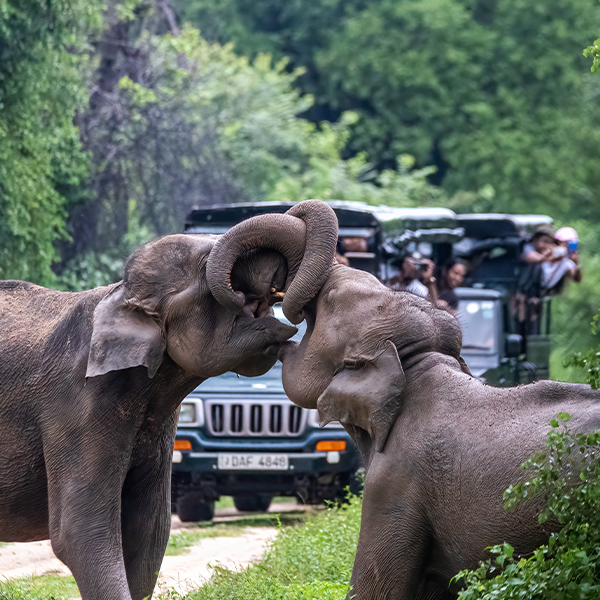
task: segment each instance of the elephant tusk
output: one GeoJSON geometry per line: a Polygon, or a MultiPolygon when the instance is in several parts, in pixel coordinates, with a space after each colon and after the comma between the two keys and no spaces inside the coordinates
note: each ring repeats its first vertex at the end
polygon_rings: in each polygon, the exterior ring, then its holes
{"type": "Polygon", "coordinates": [[[284,298],[285,293],[283,292],[277,292],[276,288],[271,288],[271,290],[270,291],[272,296],[280,300],[284,298]]]}

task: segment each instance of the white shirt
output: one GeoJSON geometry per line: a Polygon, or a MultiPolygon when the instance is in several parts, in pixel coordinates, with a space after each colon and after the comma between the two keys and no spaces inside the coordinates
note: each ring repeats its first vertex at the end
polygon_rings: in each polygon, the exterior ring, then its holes
{"type": "MultiPolygon", "coordinates": [[[[542,284],[545,288],[550,289],[557,285],[565,274],[569,271],[577,268],[576,263],[567,257],[563,257],[560,261],[553,262],[547,261],[542,262],[542,284]]],[[[523,255],[536,250],[535,249],[532,244],[525,244],[523,251],[523,255]]]]}
{"type": "Polygon", "coordinates": [[[567,257],[563,257],[560,261],[554,262],[543,262],[542,265],[543,278],[542,283],[547,289],[550,289],[557,285],[562,278],[567,272],[576,268],[577,266],[572,260],[567,257]]]}

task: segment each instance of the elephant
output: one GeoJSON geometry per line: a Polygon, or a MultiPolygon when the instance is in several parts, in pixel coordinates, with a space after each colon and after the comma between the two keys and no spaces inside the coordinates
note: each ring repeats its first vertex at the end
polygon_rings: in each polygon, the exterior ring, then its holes
{"type": "Polygon", "coordinates": [[[122,282],[77,293],[62,292],[19,281],[0,282],[0,541],[23,542],[50,538],[53,552],[72,570],[83,600],[140,600],[152,595],[169,535],[171,461],[180,401],[206,378],[230,371],[249,376],[261,375],[273,366],[279,346],[298,330],[275,319],[271,306],[283,296],[283,310],[291,324],[302,322],[302,309],[327,278],[334,260],[338,222],[331,208],[316,199],[295,204],[286,214],[268,214],[243,221],[222,235],[168,235],[137,249],[126,261],[122,282]]]}
{"type": "Polygon", "coordinates": [[[506,541],[515,547],[515,555],[526,555],[545,542],[551,532],[551,525],[537,522],[544,503],[538,498],[507,512],[504,507],[503,491],[527,477],[519,466],[537,451],[544,449],[551,420],[560,412],[569,412],[573,431],[591,432],[600,427],[600,391],[584,385],[542,381],[513,388],[494,388],[473,377],[461,357],[461,329],[456,317],[413,293],[390,290],[369,273],[337,265],[318,294],[304,309],[308,329],[299,343],[289,341],[280,348],[285,392],[295,404],[318,410],[321,425],[338,420],[351,435],[362,454],[366,465],[361,525],[349,596],[361,600],[443,600],[454,597],[457,590],[448,583],[462,569],[475,567],[488,556],[485,548],[506,541]]]}

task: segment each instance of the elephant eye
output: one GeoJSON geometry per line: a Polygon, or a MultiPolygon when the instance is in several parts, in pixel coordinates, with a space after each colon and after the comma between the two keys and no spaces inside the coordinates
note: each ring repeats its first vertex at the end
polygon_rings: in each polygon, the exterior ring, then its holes
{"type": "Polygon", "coordinates": [[[357,359],[344,359],[343,366],[345,369],[350,370],[354,370],[358,369],[362,366],[363,362],[357,359]]]}

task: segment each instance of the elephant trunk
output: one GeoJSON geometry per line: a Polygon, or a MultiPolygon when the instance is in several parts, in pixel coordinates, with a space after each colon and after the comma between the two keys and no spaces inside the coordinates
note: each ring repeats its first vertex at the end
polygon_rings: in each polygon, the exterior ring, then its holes
{"type": "Polygon", "coordinates": [[[300,323],[303,319],[302,313],[303,307],[315,297],[329,276],[334,263],[338,233],[338,225],[337,218],[331,207],[319,200],[307,200],[296,205],[287,211],[286,215],[301,219],[306,225],[306,246],[300,267],[294,278],[290,287],[283,300],[283,311],[287,318],[294,324],[300,323]]]}
{"type": "Polygon", "coordinates": [[[306,409],[317,409],[317,399],[323,392],[328,382],[328,374],[327,369],[329,365],[321,362],[317,365],[307,365],[304,361],[308,340],[306,336],[298,345],[290,341],[279,349],[278,358],[282,363],[282,381],[287,397],[295,404],[306,409]]]}
{"type": "Polygon", "coordinates": [[[206,276],[211,293],[220,304],[238,312],[242,310],[245,299],[243,293],[234,291],[231,285],[231,273],[237,259],[246,252],[255,248],[266,248],[278,251],[284,256],[288,264],[288,276],[285,287],[287,291],[283,300],[283,310],[290,322],[296,324],[302,321],[302,309],[318,292],[329,275],[334,260],[337,237],[337,217],[329,206],[318,200],[308,200],[298,204],[284,214],[271,214],[254,217],[238,224],[218,239],[208,258],[206,276]]]}

